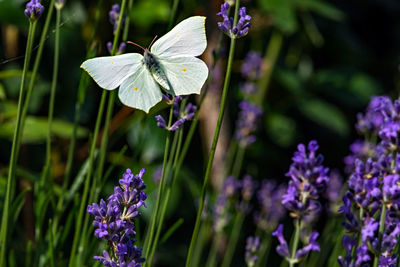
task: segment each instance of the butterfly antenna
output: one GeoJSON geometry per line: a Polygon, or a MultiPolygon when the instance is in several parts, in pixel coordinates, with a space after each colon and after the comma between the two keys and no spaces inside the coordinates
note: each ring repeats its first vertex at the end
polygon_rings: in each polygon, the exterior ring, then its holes
{"type": "Polygon", "coordinates": [[[146,49],[145,49],[141,46],[140,45],[130,41],[127,41],[127,43],[134,45],[140,48],[144,51],[146,51],[146,49]]]}
{"type": "Polygon", "coordinates": [[[157,38],[157,35],[156,35],[151,42],[149,46],[149,50],[150,49],[152,45],[157,38]]]}

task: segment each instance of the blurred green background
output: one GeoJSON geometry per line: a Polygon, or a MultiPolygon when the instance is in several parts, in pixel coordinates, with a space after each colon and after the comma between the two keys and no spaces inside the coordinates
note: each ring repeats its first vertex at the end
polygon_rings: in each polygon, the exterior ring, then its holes
{"type": "MultiPolygon", "coordinates": [[[[265,56],[265,61],[272,68],[272,74],[263,103],[264,113],[257,135],[258,139],[247,151],[242,173],[249,173],[257,179],[270,178],[286,183],[285,174],[289,166],[291,157],[297,143],[317,139],[326,160],[325,165],[339,170],[343,170],[343,157],[348,154],[348,147],[357,137],[354,127],[357,113],[363,111],[371,96],[385,94],[397,99],[400,88],[399,64],[400,60],[400,2],[395,0],[335,1],[307,0],[248,0],[241,2],[253,18],[250,33],[238,41],[229,96],[229,107],[226,119],[228,136],[233,134],[240,98],[239,87],[243,79],[240,73],[240,67],[244,58],[249,51],[256,51],[265,55],[268,49],[275,49],[276,62],[265,56]]],[[[79,67],[84,60],[88,48],[96,44],[98,55],[108,55],[106,43],[112,40],[112,26],[109,22],[108,13],[114,1],[105,1],[99,6],[97,1],[67,0],[62,13],[60,71],[56,100],[54,135],[54,176],[56,186],[62,182],[78,87],[81,71],[79,67]],[[99,29],[92,40],[95,12],[100,12],[99,29]]],[[[2,204],[10,152],[28,23],[23,13],[25,1],[9,0],[0,0],[0,199],[2,204]]],[[[110,150],[107,160],[108,165],[117,164],[103,191],[105,196],[110,194],[124,168],[131,167],[135,173],[144,166],[148,171],[145,177],[151,204],[153,197],[151,193],[155,186],[151,176],[162,161],[165,133],[157,128],[153,114],[146,116],[142,113],[128,111],[118,102],[115,108],[114,118],[118,125],[110,136],[110,150]],[[116,154],[126,145],[128,149],[116,163],[116,154]]],[[[37,180],[44,163],[46,121],[52,70],[54,38],[54,20],[47,39],[38,79],[35,86],[20,154],[18,174],[19,180],[18,191],[37,180]]],[[[184,260],[194,221],[195,205],[199,192],[204,170],[204,144],[207,137],[198,132],[192,144],[171,205],[166,225],[170,226],[179,218],[184,218],[185,222],[173,237],[173,252],[170,245],[161,244],[158,256],[167,267],[184,260]]],[[[166,32],[172,0],[135,0],[130,14],[130,26],[128,40],[147,46],[155,35],[161,36],[166,32]]],[[[94,127],[101,89],[91,83],[88,89],[80,121],[81,126],[74,166],[75,175],[87,156],[88,138],[94,127]]],[[[179,5],[176,22],[193,15],[206,15],[210,55],[215,47],[218,34],[216,23],[220,18],[216,16],[222,1],[182,0],[179,5]]],[[[32,229],[23,222],[29,221],[29,203],[16,226],[20,242],[32,238],[32,229]]],[[[127,52],[140,52],[133,46],[127,46],[127,52]]],[[[242,254],[237,254],[238,266],[242,265],[242,254]]],[[[220,64],[223,70],[225,65],[223,53],[220,64]]],[[[210,64],[210,57],[205,54],[204,59],[210,64]]],[[[39,22],[40,28],[44,22],[44,15],[39,22]]],[[[252,219],[247,222],[251,231],[252,219]]],[[[46,8],[49,1],[41,1],[46,8]]],[[[148,219],[148,213],[144,212],[144,218],[148,219]]],[[[226,48],[227,40],[221,45],[226,48]]]]}

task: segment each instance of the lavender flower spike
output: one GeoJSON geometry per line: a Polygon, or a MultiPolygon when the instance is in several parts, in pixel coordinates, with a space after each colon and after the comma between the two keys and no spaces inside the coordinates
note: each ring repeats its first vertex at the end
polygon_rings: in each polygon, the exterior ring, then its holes
{"type": "Polygon", "coordinates": [[[239,19],[236,26],[232,26],[234,21],[232,17],[228,17],[228,11],[230,7],[229,3],[225,1],[225,3],[221,5],[221,11],[216,14],[222,16],[223,20],[223,22],[218,22],[217,24],[221,31],[223,32],[232,38],[239,38],[245,36],[249,32],[251,16],[247,15],[246,12],[246,8],[244,7],[240,8],[239,13],[238,11],[239,19]]]}
{"type": "Polygon", "coordinates": [[[44,11],[44,7],[41,5],[40,0],[32,0],[27,3],[26,8],[24,12],[25,16],[26,16],[32,21],[34,21],[40,18],[40,17],[44,11]]]}
{"type": "Polygon", "coordinates": [[[257,253],[260,248],[260,239],[257,235],[256,237],[249,236],[246,241],[246,245],[245,258],[246,263],[248,267],[251,267],[255,265],[258,259],[257,253]]]}
{"type": "Polygon", "coordinates": [[[113,266],[111,267],[126,266],[141,267],[141,263],[146,260],[140,256],[142,249],[136,246],[134,219],[140,215],[138,209],[142,206],[146,206],[144,202],[148,196],[143,191],[146,187],[142,179],[145,169],[142,169],[138,175],[132,174],[131,170],[127,169],[123,176],[119,181],[120,185],[114,188],[114,193],[105,202],[102,198],[99,205],[95,203],[88,206],[87,210],[94,218],[95,236],[101,239],[105,239],[110,247],[110,251],[104,250],[102,256],[95,256],[94,259],[99,260],[105,267],[113,266]]]}

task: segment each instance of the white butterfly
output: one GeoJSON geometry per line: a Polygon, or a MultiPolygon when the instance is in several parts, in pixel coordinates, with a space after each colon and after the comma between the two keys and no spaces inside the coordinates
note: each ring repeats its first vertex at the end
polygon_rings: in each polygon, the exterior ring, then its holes
{"type": "Polygon", "coordinates": [[[119,86],[119,97],[122,103],[130,107],[142,110],[147,112],[162,99],[162,95],[159,85],[172,95],[178,95],[199,94],[202,87],[208,76],[208,69],[205,63],[196,57],[202,54],[207,46],[207,42],[205,32],[205,17],[199,16],[194,16],[184,20],[177,25],[169,32],[156,41],[152,46],[150,51],[146,48],[143,55],[136,53],[131,53],[115,56],[99,57],[91,59],[85,61],[81,66],[96,82],[101,87],[108,90],[114,90],[119,86]]]}

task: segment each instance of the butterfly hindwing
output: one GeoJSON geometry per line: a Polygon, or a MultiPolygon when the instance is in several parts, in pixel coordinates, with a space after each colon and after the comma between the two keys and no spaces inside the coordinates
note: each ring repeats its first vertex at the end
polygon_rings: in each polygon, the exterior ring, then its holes
{"type": "Polygon", "coordinates": [[[160,89],[158,85],[147,68],[144,65],[143,68],[139,69],[132,75],[126,78],[122,83],[119,90],[119,97],[122,103],[130,107],[142,110],[148,113],[151,107],[152,107],[161,101],[162,97],[160,89]]]}
{"type": "Polygon", "coordinates": [[[88,72],[91,77],[95,80],[98,85],[104,89],[112,90],[120,86],[123,81],[129,76],[136,72],[139,68],[143,68],[142,60],[143,56],[139,54],[135,53],[126,54],[115,56],[98,57],[91,59],[87,60],[81,64],[81,68],[88,72]]]}
{"type": "Polygon", "coordinates": [[[156,41],[151,48],[151,52],[158,56],[178,56],[176,55],[185,56],[197,56],[201,55],[204,51],[207,45],[205,30],[205,17],[201,16],[194,16],[184,20],[177,25],[169,32],[156,41]]]}
{"type": "Polygon", "coordinates": [[[159,59],[164,72],[172,88],[171,89],[173,94],[178,95],[199,94],[203,85],[206,80],[208,76],[208,68],[206,64],[201,60],[195,57],[189,56],[175,56],[173,57],[163,57],[159,59]]]}

